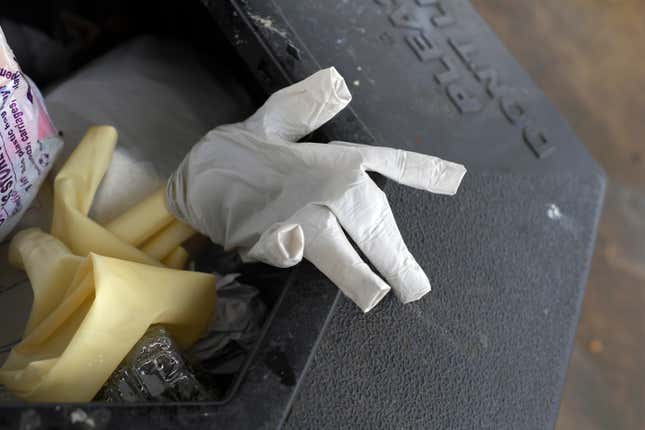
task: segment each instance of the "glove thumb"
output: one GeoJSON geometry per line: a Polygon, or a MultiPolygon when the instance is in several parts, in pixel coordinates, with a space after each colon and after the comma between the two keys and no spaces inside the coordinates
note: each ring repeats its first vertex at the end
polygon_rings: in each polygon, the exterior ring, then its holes
{"type": "Polygon", "coordinates": [[[303,230],[299,224],[287,223],[275,223],[264,232],[254,246],[250,250],[241,253],[241,257],[244,262],[259,261],[276,267],[285,268],[293,266],[300,262],[303,257],[305,241],[303,230]]]}

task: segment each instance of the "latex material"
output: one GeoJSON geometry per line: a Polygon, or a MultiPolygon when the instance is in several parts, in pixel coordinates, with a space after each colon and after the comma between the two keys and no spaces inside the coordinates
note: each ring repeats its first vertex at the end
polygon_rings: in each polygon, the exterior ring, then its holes
{"type": "Polygon", "coordinates": [[[183,247],[179,246],[172,251],[169,255],[165,257],[162,261],[163,264],[170,268],[179,269],[183,269],[186,265],[189,259],[190,255],[183,247]]]}
{"type": "Polygon", "coordinates": [[[67,286],[71,284],[75,273],[83,258],[72,254],[64,244],[56,239],[41,232],[37,229],[27,229],[16,234],[9,247],[9,260],[11,264],[24,270],[29,274],[34,297],[29,319],[24,332],[29,333],[48,315],[52,313],[56,306],[62,299],[67,290],[67,286]],[[57,289],[56,286],[64,286],[57,289]]]}
{"type": "Polygon", "coordinates": [[[94,199],[90,215],[95,221],[105,225],[161,188],[192,146],[207,132],[216,125],[234,122],[253,113],[254,103],[227,64],[184,43],[166,38],[140,36],[132,39],[85,66],[68,79],[48,89],[46,102],[53,121],[64,133],[66,142],[54,172],[59,169],[90,126],[97,124],[113,124],[118,126],[119,140],[108,170],[94,199]]]}
{"type": "Polygon", "coordinates": [[[166,208],[163,192],[157,192],[103,227],[87,216],[100,182],[108,168],[116,144],[117,136],[116,130],[109,126],[96,126],[89,129],[81,142],[70,156],[56,177],[54,184],[54,210],[51,234],[62,240],[74,254],[83,256],[91,252],[107,256],[153,265],[161,265],[160,260],[168,256],[186,239],[195,232],[184,226],[177,227],[180,222],[174,219],[166,208]],[[134,247],[147,239],[152,241],[147,247],[145,243],[142,249],[134,247]],[[168,235],[160,233],[169,230],[168,235]]]}
{"type": "Polygon", "coordinates": [[[160,265],[159,261],[139,250],[87,217],[93,197],[103,176],[107,170],[112,153],[116,144],[117,134],[113,127],[102,126],[90,128],[79,145],[71,155],[56,177],[54,185],[54,211],[51,233],[66,244],[74,254],[83,256],[93,252],[103,255],[153,265],[160,265]]]}
{"type": "Polygon", "coordinates": [[[193,229],[182,222],[177,220],[174,220],[162,230],[149,239],[150,240],[143,244],[141,248],[146,254],[160,260],[170,255],[177,246],[189,238],[195,233],[193,229]]]}
{"type": "Polygon", "coordinates": [[[26,269],[34,291],[34,301],[23,340],[14,348],[0,372],[0,382],[21,398],[36,401],[89,401],[136,342],[151,324],[165,324],[181,347],[187,347],[199,337],[211,317],[215,298],[214,277],[210,274],[173,270],[163,267],[160,258],[175,267],[185,264],[187,253],[177,245],[193,232],[178,221],[171,221],[159,231],[150,228],[151,220],[166,219],[169,215],[159,192],[119,217],[111,226],[121,237],[104,228],[87,217],[94,194],[109,163],[116,139],[116,131],[111,127],[92,127],[55,178],[53,236],[36,229],[29,229],[16,234],[10,245],[9,259],[15,266],[26,269]],[[143,239],[162,245],[154,247],[156,252],[154,258],[131,245],[143,239]],[[96,255],[94,251],[105,253],[111,257],[96,255]]]}
{"type": "Polygon", "coordinates": [[[55,238],[36,229],[31,229],[19,233],[12,242],[13,259],[20,258],[29,273],[37,297],[24,338],[13,350],[0,372],[0,382],[21,398],[32,401],[90,401],[133,346],[152,324],[165,324],[179,345],[185,348],[194,342],[205,329],[212,313],[212,304],[215,299],[214,279],[210,274],[174,270],[91,254],[80,262],[55,238]],[[45,253],[52,264],[41,265],[39,257],[45,253]]]}
{"type": "Polygon", "coordinates": [[[373,308],[391,288],[403,303],[419,299],[430,290],[430,282],[403,242],[385,195],[369,177],[367,171],[377,172],[405,185],[441,194],[454,195],[466,171],[464,166],[433,157],[401,150],[339,142],[324,144],[295,142],[329,120],[350,102],[351,96],[343,79],[333,67],[317,72],[307,79],[274,93],[257,112],[244,122],[217,127],[195,145],[169,180],[167,187],[167,202],[172,213],[227,249],[238,249],[245,260],[257,260],[281,267],[296,264],[303,256],[313,263],[365,312],[373,308]],[[362,259],[345,236],[345,232],[349,235],[382,276],[378,276],[362,259]]]}
{"type": "Polygon", "coordinates": [[[165,208],[165,197],[163,189],[159,189],[158,191],[142,201],[108,223],[105,227],[119,238],[135,246],[139,246],[149,238],[172,222],[174,218],[165,208]]]}

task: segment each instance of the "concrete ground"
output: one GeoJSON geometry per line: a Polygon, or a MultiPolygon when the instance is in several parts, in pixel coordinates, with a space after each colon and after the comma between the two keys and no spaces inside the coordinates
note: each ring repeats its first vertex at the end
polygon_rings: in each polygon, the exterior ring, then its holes
{"type": "Polygon", "coordinates": [[[596,248],[557,425],[558,430],[581,429],[641,429],[645,424],[645,337],[645,152],[645,65],[645,3],[641,0],[472,0],[473,4],[573,127],[592,154],[606,170],[609,182],[596,248]]]}

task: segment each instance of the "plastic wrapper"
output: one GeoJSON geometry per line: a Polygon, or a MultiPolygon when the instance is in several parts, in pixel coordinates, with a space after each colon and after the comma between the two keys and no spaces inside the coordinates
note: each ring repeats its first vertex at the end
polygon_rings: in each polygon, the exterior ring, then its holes
{"type": "MultiPolygon", "coordinates": [[[[162,326],[151,327],[134,347],[115,371],[97,395],[96,400],[110,402],[176,401],[201,401],[213,399],[213,394],[209,393],[200,383],[189,368],[167,330],[162,326]]],[[[211,387],[216,395],[216,387],[211,387]]]]}
{"type": "Polygon", "coordinates": [[[262,265],[243,264],[238,254],[232,251],[225,251],[220,247],[214,246],[198,257],[195,267],[201,271],[216,273],[217,300],[215,312],[206,334],[195,343],[186,353],[186,357],[190,362],[198,377],[205,385],[228,386],[243,366],[249,356],[251,350],[260,338],[267,313],[267,306],[256,286],[269,287],[276,270],[262,265]]]}
{"type": "Polygon", "coordinates": [[[259,296],[259,292],[255,287],[237,281],[239,274],[230,274],[220,278],[216,281],[218,298],[215,312],[207,333],[187,352],[187,358],[192,364],[199,378],[207,385],[228,385],[234,375],[241,370],[250,351],[260,337],[267,309],[259,296]]]}
{"type": "Polygon", "coordinates": [[[31,203],[52,166],[55,158],[63,144],[47,113],[42,96],[33,82],[22,72],[0,28],[0,242],[4,239],[17,224],[31,203]]]}
{"type": "MultiPolygon", "coordinates": [[[[267,310],[257,288],[238,281],[239,272],[218,277],[217,286],[218,295],[215,314],[206,334],[184,354],[179,351],[166,329],[161,326],[151,327],[115,371],[97,396],[95,400],[111,402],[174,401],[195,401],[222,398],[233,379],[243,366],[251,349],[260,337],[267,310]]],[[[240,258],[232,253],[218,253],[213,266],[221,269],[241,268],[238,264],[240,258]]]]}
{"type": "Polygon", "coordinates": [[[245,349],[249,349],[259,337],[266,312],[266,305],[260,300],[258,290],[254,287],[237,281],[238,274],[230,274],[223,277],[219,277],[217,281],[217,293],[218,297],[213,319],[206,335],[199,340],[190,350],[191,359],[202,361],[210,359],[217,355],[218,351],[223,350],[229,342],[233,341],[245,349]]]}

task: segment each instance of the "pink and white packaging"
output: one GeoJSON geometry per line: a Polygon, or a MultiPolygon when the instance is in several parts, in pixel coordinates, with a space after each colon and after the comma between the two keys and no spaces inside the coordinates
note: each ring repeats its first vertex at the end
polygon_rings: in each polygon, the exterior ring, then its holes
{"type": "Polygon", "coordinates": [[[0,27],[0,242],[4,239],[15,226],[31,203],[52,166],[53,162],[63,143],[49,117],[41,94],[35,85],[21,70],[0,27]]]}

